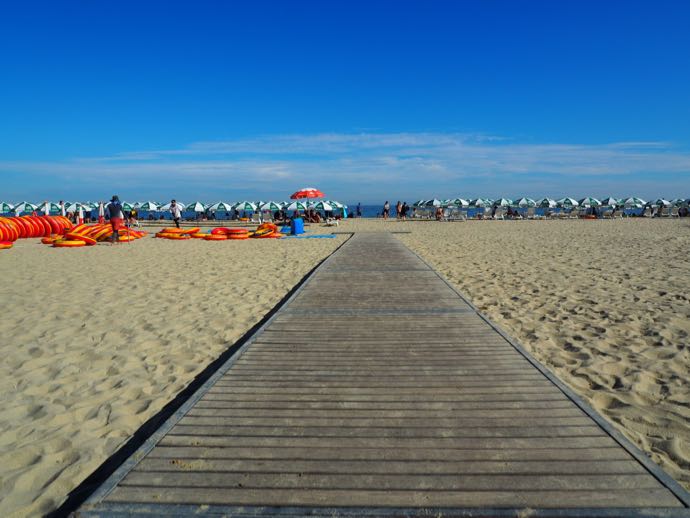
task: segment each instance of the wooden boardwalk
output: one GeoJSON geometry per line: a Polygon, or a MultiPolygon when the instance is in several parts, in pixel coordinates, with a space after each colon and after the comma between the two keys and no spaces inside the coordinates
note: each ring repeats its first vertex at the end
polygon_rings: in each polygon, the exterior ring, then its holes
{"type": "Polygon", "coordinates": [[[240,516],[260,516],[264,514],[326,516],[422,515],[440,516],[689,516],[690,496],[482,316],[425,263],[390,234],[356,234],[314,273],[290,301],[188,402],[76,512],[78,516],[226,514],[240,516]]]}

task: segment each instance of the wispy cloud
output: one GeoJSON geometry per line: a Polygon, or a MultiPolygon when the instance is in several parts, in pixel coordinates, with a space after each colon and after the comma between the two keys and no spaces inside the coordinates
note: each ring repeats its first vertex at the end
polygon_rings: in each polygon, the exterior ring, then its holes
{"type": "Polygon", "coordinates": [[[363,196],[362,189],[378,197],[385,194],[411,196],[451,189],[453,193],[462,191],[466,185],[486,193],[507,193],[505,189],[577,186],[578,181],[610,188],[620,185],[622,193],[633,192],[635,179],[643,174],[662,183],[672,177],[685,176],[690,170],[690,152],[666,142],[616,142],[600,145],[585,145],[557,143],[524,143],[498,136],[442,133],[324,133],[311,135],[271,135],[242,139],[196,142],[178,149],[142,150],[99,157],[76,157],[72,160],[56,162],[36,162],[26,161],[0,162],[0,172],[19,174],[28,180],[33,175],[50,175],[57,180],[78,178],[85,184],[100,188],[106,183],[131,182],[150,196],[162,181],[176,188],[184,187],[191,197],[211,192],[226,195],[234,191],[272,193],[277,196],[301,185],[317,183],[342,198],[363,196]]]}

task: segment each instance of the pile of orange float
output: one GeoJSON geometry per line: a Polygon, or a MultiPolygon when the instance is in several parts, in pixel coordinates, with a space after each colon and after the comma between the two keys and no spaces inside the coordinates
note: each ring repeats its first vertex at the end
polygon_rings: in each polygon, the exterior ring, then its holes
{"type": "Polygon", "coordinates": [[[16,217],[0,217],[0,249],[7,249],[12,247],[14,242],[18,239],[25,238],[49,237],[52,235],[62,235],[71,230],[73,225],[68,219],[62,216],[18,216],[16,217]]]}
{"type": "MultiPolygon", "coordinates": [[[[44,237],[41,241],[45,244],[51,245],[57,248],[70,248],[88,246],[92,246],[99,242],[103,242],[111,239],[113,234],[112,228],[110,224],[95,224],[93,225],[81,224],[71,228],[68,232],[61,235],[44,237]]],[[[146,232],[133,230],[128,228],[123,228],[118,230],[118,241],[125,242],[136,240],[145,236],[146,232]]]]}
{"type": "Polygon", "coordinates": [[[165,228],[155,235],[159,238],[175,240],[200,239],[211,241],[242,240],[253,238],[279,238],[283,237],[275,224],[269,223],[263,223],[254,231],[250,231],[245,228],[239,228],[217,227],[212,229],[210,233],[201,233],[199,228],[182,229],[180,228],[165,228]]]}

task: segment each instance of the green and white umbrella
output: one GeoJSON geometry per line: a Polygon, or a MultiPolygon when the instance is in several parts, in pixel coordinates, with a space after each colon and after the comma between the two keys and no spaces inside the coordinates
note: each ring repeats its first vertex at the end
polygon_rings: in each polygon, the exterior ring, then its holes
{"type": "Polygon", "coordinates": [[[334,207],[336,209],[341,209],[346,208],[346,205],[338,201],[332,200],[327,200],[327,203],[334,207]]]}
{"type": "Polygon", "coordinates": [[[548,198],[543,198],[537,202],[537,205],[541,208],[554,208],[557,206],[557,202],[555,200],[548,198]]]}
{"type": "Polygon", "coordinates": [[[419,200],[413,203],[413,207],[419,208],[425,206],[427,200],[419,200]]]}
{"type": "Polygon", "coordinates": [[[51,202],[44,202],[39,205],[38,210],[41,214],[60,214],[60,207],[58,204],[51,202]]]}
{"type": "MultiPolygon", "coordinates": [[[[169,211],[171,206],[171,202],[161,206],[158,210],[163,211],[169,211]]],[[[185,210],[186,206],[185,204],[180,202],[176,202],[176,203],[180,208],[180,210],[185,210]]]]}
{"type": "Polygon", "coordinates": [[[468,200],[461,198],[456,198],[452,200],[451,201],[453,206],[460,207],[469,207],[470,203],[468,200]]]}
{"type": "Polygon", "coordinates": [[[215,212],[216,211],[221,211],[228,212],[232,211],[233,207],[232,204],[227,203],[220,201],[222,202],[217,202],[207,207],[207,209],[215,212]]]}
{"type": "Polygon", "coordinates": [[[671,202],[675,207],[680,207],[684,205],[686,200],[685,200],[682,198],[678,198],[671,200],[671,202]]]}
{"type": "Polygon", "coordinates": [[[14,206],[14,210],[16,214],[19,214],[25,212],[32,212],[38,209],[38,206],[29,202],[23,201],[25,202],[21,202],[14,206]]]}
{"type": "Polygon", "coordinates": [[[0,202],[0,213],[6,213],[10,212],[14,209],[13,205],[6,202],[0,202]]]}
{"type": "Polygon", "coordinates": [[[572,198],[567,197],[560,199],[556,202],[559,207],[566,208],[574,208],[579,206],[579,205],[578,201],[572,198]]]}
{"type": "Polygon", "coordinates": [[[87,201],[88,202],[83,203],[83,205],[86,209],[87,210],[93,210],[98,209],[99,205],[97,202],[87,201]]]}
{"type": "Polygon", "coordinates": [[[662,206],[666,207],[670,207],[672,204],[669,200],[663,199],[657,199],[654,203],[653,205],[657,207],[662,206]]]}
{"type": "Polygon", "coordinates": [[[493,206],[507,207],[512,205],[512,200],[503,198],[499,198],[499,199],[493,201],[493,206]]]}
{"type": "Polygon", "coordinates": [[[233,208],[238,211],[243,211],[252,212],[256,211],[257,207],[253,202],[247,201],[240,201],[233,205],[233,208]]]}
{"type": "Polygon", "coordinates": [[[141,204],[138,208],[143,211],[158,211],[160,206],[156,203],[152,201],[148,201],[141,203],[141,204]]]}
{"type": "Polygon", "coordinates": [[[321,201],[315,204],[311,207],[315,210],[324,211],[333,211],[334,207],[327,202],[325,201],[321,201]]]}
{"type": "Polygon", "coordinates": [[[282,205],[280,203],[272,201],[268,201],[260,205],[260,207],[259,207],[261,211],[275,211],[280,210],[282,209],[282,205]]]}
{"type": "Polygon", "coordinates": [[[493,201],[486,198],[480,198],[482,197],[474,199],[470,202],[470,206],[473,207],[490,207],[493,201]]]}
{"type": "Polygon", "coordinates": [[[306,202],[296,201],[291,202],[286,208],[286,210],[293,211],[297,210],[298,211],[306,211],[308,208],[306,202]]]}
{"type": "Polygon", "coordinates": [[[618,199],[612,197],[608,197],[600,201],[603,206],[617,207],[620,203],[618,199]]]}
{"type": "Polygon", "coordinates": [[[524,208],[535,207],[536,203],[533,199],[525,197],[522,197],[514,201],[513,205],[517,207],[524,208]]]}
{"type": "Polygon", "coordinates": [[[630,197],[626,199],[622,203],[625,208],[641,208],[646,205],[646,201],[640,198],[634,197],[630,197]]]}
{"type": "Polygon", "coordinates": [[[200,212],[205,212],[206,208],[204,204],[198,201],[195,201],[190,203],[186,206],[185,210],[189,211],[200,212]]]}
{"type": "Polygon", "coordinates": [[[128,212],[134,209],[135,207],[133,203],[125,202],[123,202],[122,205],[123,210],[128,212]]]}
{"type": "Polygon", "coordinates": [[[583,207],[598,207],[602,205],[602,204],[598,199],[591,197],[586,197],[578,201],[578,204],[583,207]]]}
{"type": "Polygon", "coordinates": [[[80,208],[84,211],[91,211],[90,207],[89,207],[84,204],[78,202],[74,202],[66,206],[66,212],[76,213],[78,212],[80,208]]]}
{"type": "Polygon", "coordinates": [[[443,202],[440,200],[436,199],[432,199],[425,202],[425,206],[428,207],[439,207],[443,205],[443,202]]]}

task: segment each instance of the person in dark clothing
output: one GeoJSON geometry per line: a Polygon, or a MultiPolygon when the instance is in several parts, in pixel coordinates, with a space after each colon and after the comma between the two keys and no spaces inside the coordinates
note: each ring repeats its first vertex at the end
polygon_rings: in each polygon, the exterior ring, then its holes
{"type": "Polygon", "coordinates": [[[113,232],[111,239],[112,244],[119,240],[119,230],[124,226],[124,211],[117,195],[114,195],[105,210],[111,225],[113,232]]]}

